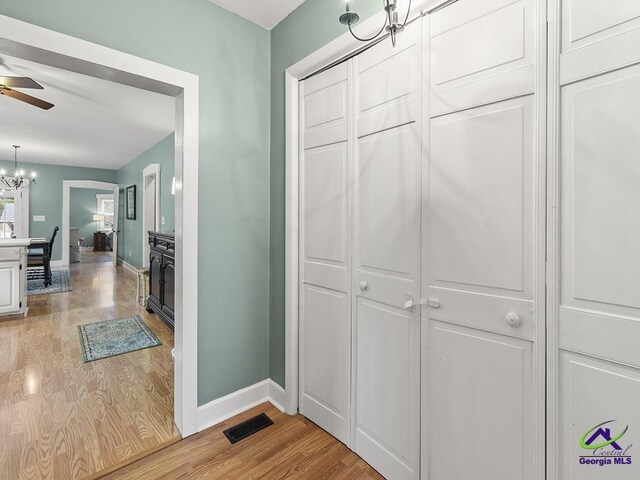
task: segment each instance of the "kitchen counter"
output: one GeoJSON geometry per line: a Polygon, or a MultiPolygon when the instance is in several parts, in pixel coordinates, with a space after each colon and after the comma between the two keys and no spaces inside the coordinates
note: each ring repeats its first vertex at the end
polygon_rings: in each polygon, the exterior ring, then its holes
{"type": "Polygon", "coordinates": [[[30,244],[32,240],[33,239],[27,238],[14,238],[10,239],[0,239],[0,248],[3,247],[7,247],[26,246],[30,244]]]}

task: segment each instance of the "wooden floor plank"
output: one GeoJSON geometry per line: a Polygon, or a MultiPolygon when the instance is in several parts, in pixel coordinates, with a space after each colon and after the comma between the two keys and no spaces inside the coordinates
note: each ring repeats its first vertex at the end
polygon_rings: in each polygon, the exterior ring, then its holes
{"type": "MultiPolygon", "coordinates": [[[[86,479],[129,480],[235,479],[375,480],[383,478],[343,444],[303,417],[285,415],[269,404],[260,405],[220,424],[181,441],[173,422],[173,360],[170,353],[173,343],[173,333],[154,315],[150,315],[135,303],[135,277],[124,269],[110,266],[103,255],[96,255],[98,261],[71,265],[73,292],[29,297],[30,311],[27,319],[0,320],[0,479],[86,479]],[[162,342],[162,346],[83,364],[76,325],[139,314],[162,342]],[[234,445],[229,444],[222,431],[263,411],[273,419],[275,424],[234,445]]],[[[92,253],[82,252],[86,260],[92,253]]]]}
{"type": "Polygon", "coordinates": [[[180,439],[179,432],[173,424],[173,334],[159,319],[136,304],[136,277],[121,267],[113,268],[108,255],[82,251],[83,263],[70,265],[73,292],[29,296],[29,314],[27,318],[0,319],[0,479],[77,479],[90,478],[123,465],[180,439]],[[76,325],[127,316],[139,314],[162,342],[161,346],[84,364],[76,325]]]}
{"type": "Polygon", "coordinates": [[[365,462],[336,439],[300,415],[290,416],[282,413],[270,404],[265,403],[211,428],[183,440],[112,473],[103,480],[201,480],[224,479],[261,480],[293,479],[316,480],[326,479],[339,480],[378,480],[383,478],[365,462]],[[232,446],[223,434],[224,430],[262,412],[266,413],[274,421],[273,425],[232,446]]]}

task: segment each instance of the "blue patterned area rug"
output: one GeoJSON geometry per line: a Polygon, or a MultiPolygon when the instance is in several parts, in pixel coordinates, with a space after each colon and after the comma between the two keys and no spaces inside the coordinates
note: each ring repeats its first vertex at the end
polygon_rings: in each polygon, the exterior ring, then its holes
{"type": "Polygon", "coordinates": [[[139,316],[132,316],[89,324],[79,325],[78,330],[82,348],[84,363],[161,345],[161,343],[139,316]]]}
{"type": "Polygon", "coordinates": [[[44,274],[38,271],[34,273],[28,271],[27,280],[27,295],[34,295],[67,292],[72,290],[72,286],[68,269],[60,271],[52,271],[52,284],[45,288],[44,285],[44,274]]]}

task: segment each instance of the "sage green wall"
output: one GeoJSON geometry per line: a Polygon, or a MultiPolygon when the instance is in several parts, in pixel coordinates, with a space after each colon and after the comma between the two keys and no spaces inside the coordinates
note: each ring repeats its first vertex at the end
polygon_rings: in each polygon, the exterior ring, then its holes
{"type": "MultiPolygon", "coordinates": [[[[92,219],[97,210],[97,194],[113,194],[113,190],[101,190],[78,188],[70,188],[69,213],[70,227],[79,228],[79,236],[84,239],[84,247],[93,247],[93,233],[97,231],[98,224],[92,219]]],[[[57,239],[61,240],[61,236],[57,239]]]]}
{"type": "MultiPolygon", "coordinates": [[[[123,246],[122,251],[118,251],[118,258],[138,268],[142,266],[142,260],[143,250],[142,246],[143,228],[142,211],[143,193],[142,182],[143,170],[150,164],[159,163],[161,167],[160,209],[166,223],[160,227],[163,232],[174,232],[174,197],[171,193],[171,184],[174,173],[175,153],[175,137],[173,133],[142,154],[118,171],[117,180],[121,190],[132,185],[136,185],[136,220],[130,220],[124,218],[122,225],[118,225],[123,246]]],[[[124,204],[119,208],[125,208],[124,204]]]]}
{"type": "MultiPolygon", "coordinates": [[[[62,229],[62,212],[63,180],[91,180],[116,183],[116,171],[112,170],[39,164],[34,164],[19,162],[27,172],[35,171],[37,175],[37,182],[29,188],[29,216],[30,220],[29,233],[30,237],[50,237],[56,225],[62,229]],[[33,215],[45,215],[45,222],[33,222],[33,215]]],[[[62,260],[62,233],[60,230],[54,242],[52,261],[62,260]]],[[[10,171],[13,167],[13,161],[0,161],[0,169],[6,169],[10,171]]]]}
{"type": "MultiPolygon", "coordinates": [[[[284,74],[286,69],[345,32],[345,27],[338,22],[338,17],[345,9],[345,0],[307,0],[271,31],[271,147],[270,172],[271,193],[270,216],[271,225],[270,240],[270,377],[284,387],[285,349],[285,325],[284,321],[285,277],[285,93],[284,74]]],[[[382,2],[378,0],[352,0],[353,8],[364,20],[382,9],[382,2]]]]}
{"type": "Polygon", "coordinates": [[[267,378],[269,374],[268,334],[269,322],[269,177],[270,35],[268,31],[218,7],[208,0],[55,0],[0,0],[0,14],[9,16],[199,75],[200,85],[199,289],[198,320],[198,399],[201,404],[267,378]]]}

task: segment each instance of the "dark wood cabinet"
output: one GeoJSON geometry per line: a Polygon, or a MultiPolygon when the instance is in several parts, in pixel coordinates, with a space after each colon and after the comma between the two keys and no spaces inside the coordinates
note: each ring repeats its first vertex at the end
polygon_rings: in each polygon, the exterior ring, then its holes
{"type": "Polygon", "coordinates": [[[148,234],[148,240],[150,248],[149,269],[149,295],[147,303],[147,311],[155,313],[173,330],[175,323],[174,317],[175,303],[175,238],[173,235],[149,231],[148,234]]]}
{"type": "Polygon", "coordinates": [[[95,232],[93,235],[93,251],[106,251],[106,234],[103,232],[95,232]]]}

